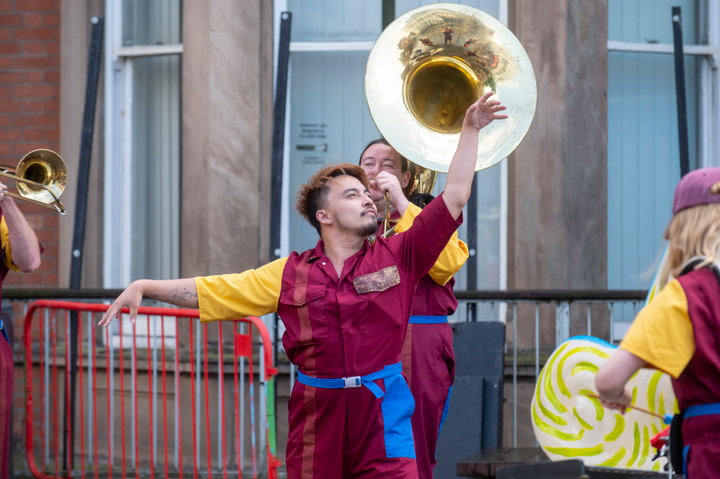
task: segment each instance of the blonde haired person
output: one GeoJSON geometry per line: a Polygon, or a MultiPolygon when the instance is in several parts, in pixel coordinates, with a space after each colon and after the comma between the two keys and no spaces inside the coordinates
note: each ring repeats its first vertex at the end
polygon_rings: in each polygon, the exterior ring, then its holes
{"type": "Polygon", "coordinates": [[[660,272],[662,289],[659,295],[639,313],[617,351],[597,374],[596,385],[605,406],[617,409],[623,414],[632,394],[626,383],[640,367],[656,368],[670,374],[681,413],[673,420],[671,446],[675,468],[681,462],[686,477],[693,479],[719,477],[720,473],[720,167],[698,169],[683,177],[676,188],[673,206],[673,217],[664,234],[669,243],[668,260],[660,272]]]}

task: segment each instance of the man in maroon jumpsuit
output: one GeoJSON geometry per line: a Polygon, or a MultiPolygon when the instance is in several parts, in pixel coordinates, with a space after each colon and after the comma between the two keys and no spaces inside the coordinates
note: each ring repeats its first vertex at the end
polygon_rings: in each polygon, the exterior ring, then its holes
{"type": "MultiPolygon", "coordinates": [[[[140,280],[131,284],[107,311],[100,323],[106,325],[126,307],[130,308],[130,317],[133,322],[143,296],[160,299],[185,307],[199,307],[202,322],[278,312],[287,330],[282,339],[289,358],[301,371],[289,401],[288,478],[418,478],[410,419],[415,405],[401,370],[400,355],[417,283],[428,273],[461,221],[462,209],[469,197],[478,148],[478,131],[493,120],[508,117],[499,113],[504,108],[487,93],[467,110],[460,141],[448,174],[447,189],[416,218],[412,228],[387,240],[379,237],[373,242],[367,238],[377,230],[377,211],[369,195],[367,177],[359,166],[346,164],[323,168],[299,191],[297,209],[322,235],[316,248],[282,258],[257,269],[238,274],[170,280],[140,280]]],[[[375,178],[380,189],[387,191],[392,177],[386,173],[375,178]]]]}
{"type": "MultiPolygon", "coordinates": [[[[0,284],[11,269],[16,271],[31,272],[40,266],[40,258],[41,248],[34,233],[11,197],[4,195],[7,189],[5,185],[0,184],[0,284]]],[[[11,463],[10,439],[12,418],[11,409],[13,395],[13,375],[14,367],[12,351],[5,327],[0,319],[0,479],[6,479],[9,475],[9,470],[11,463]]]]}
{"type": "MultiPolygon", "coordinates": [[[[438,262],[440,268],[449,273],[439,277],[430,274],[423,276],[418,285],[401,356],[403,372],[411,389],[415,402],[412,424],[418,469],[419,479],[432,479],[436,460],[437,443],[447,412],[454,379],[455,360],[453,346],[453,334],[447,318],[456,311],[458,303],[453,294],[454,276],[468,258],[467,246],[454,235],[438,262]]],[[[369,177],[374,179],[382,170],[398,177],[396,188],[405,188],[411,179],[408,170],[408,160],[402,156],[382,138],[369,143],[361,155],[360,164],[369,177]]],[[[375,188],[372,179],[370,193],[379,211],[379,234],[383,233],[383,209],[392,208],[391,219],[397,232],[405,231],[422,208],[433,199],[430,195],[415,195],[412,202],[404,201],[391,205],[386,205],[383,193],[375,188]]]]}

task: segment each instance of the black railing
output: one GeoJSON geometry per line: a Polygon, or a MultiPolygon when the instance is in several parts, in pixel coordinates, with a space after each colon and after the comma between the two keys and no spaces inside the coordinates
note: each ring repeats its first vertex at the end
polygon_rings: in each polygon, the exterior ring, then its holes
{"type": "MultiPolygon", "coordinates": [[[[573,301],[643,301],[647,294],[647,290],[592,290],[567,289],[569,290],[461,290],[455,291],[455,295],[458,300],[473,301],[532,301],[549,302],[560,301],[564,302],[573,301]]],[[[2,290],[2,298],[10,300],[61,299],[70,300],[91,299],[112,300],[116,298],[122,293],[122,289],[8,289],[2,290]]]]}

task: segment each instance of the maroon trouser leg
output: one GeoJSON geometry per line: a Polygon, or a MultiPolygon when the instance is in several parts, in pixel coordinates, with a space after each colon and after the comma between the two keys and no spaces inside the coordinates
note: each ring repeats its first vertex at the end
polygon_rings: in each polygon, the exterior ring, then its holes
{"type": "MultiPolygon", "coordinates": [[[[292,391],[289,403],[289,434],[286,459],[288,479],[399,478],[417,479],[416,459],[408,457],[387,457],[385,419],[382,403],[388,396],[383,379],[375,381],[387,394],[382,398],[378,398],[366,387],[343,389],[328,389],[315,387],[296,382],[292,391]]],[[[402,384],[396,383],[396,387],[404,387],[411,405],[412,401],[406,382],[400,377],[402,384]]],[[[406,422],[412,413],[411,408],[404,413],[406,422]]]]}
{"type": "Polygon", "coordinates": [[[11,346],[4,337],[0,334],[0,479],[6,479],[9,474],[10,452],[11,416],[11,408],[13,393],[13,373],[14,367],[11,346]]]}
{"type": "Polygon", "coordinates": [[[409,324],[401,356],[403,372],[408,380],[416,405],[412,419],[413,435],[414,433],[419,479],[432,479],[436,460],[436,448],[442,419],[449,392],[454,380],[455,359],[452,343],[453,338],[451,326],[447,323],[439,324],[409,324]]]}
{"type": "Polygon", "coordinates": [[[707,479],[720,477],[720,414],[710,416],[702,416],[685,419],[682,426],[683,440],[685,446],[690,446],[686,459],[687,479],[707,479]]]}

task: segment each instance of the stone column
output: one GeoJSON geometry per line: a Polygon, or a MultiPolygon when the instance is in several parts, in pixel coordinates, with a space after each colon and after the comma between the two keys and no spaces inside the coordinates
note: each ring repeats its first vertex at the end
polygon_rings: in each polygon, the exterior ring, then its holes
{"type": "Polygon", "coordinates": [[[181,277],[238,272],[264,264],[268,257],[270,148],[272,131],[272,3],[247,0],[221,0],[210,2],[199,0],[185,0],[183,4],[182,138],[182,220],[181,277]]]}

